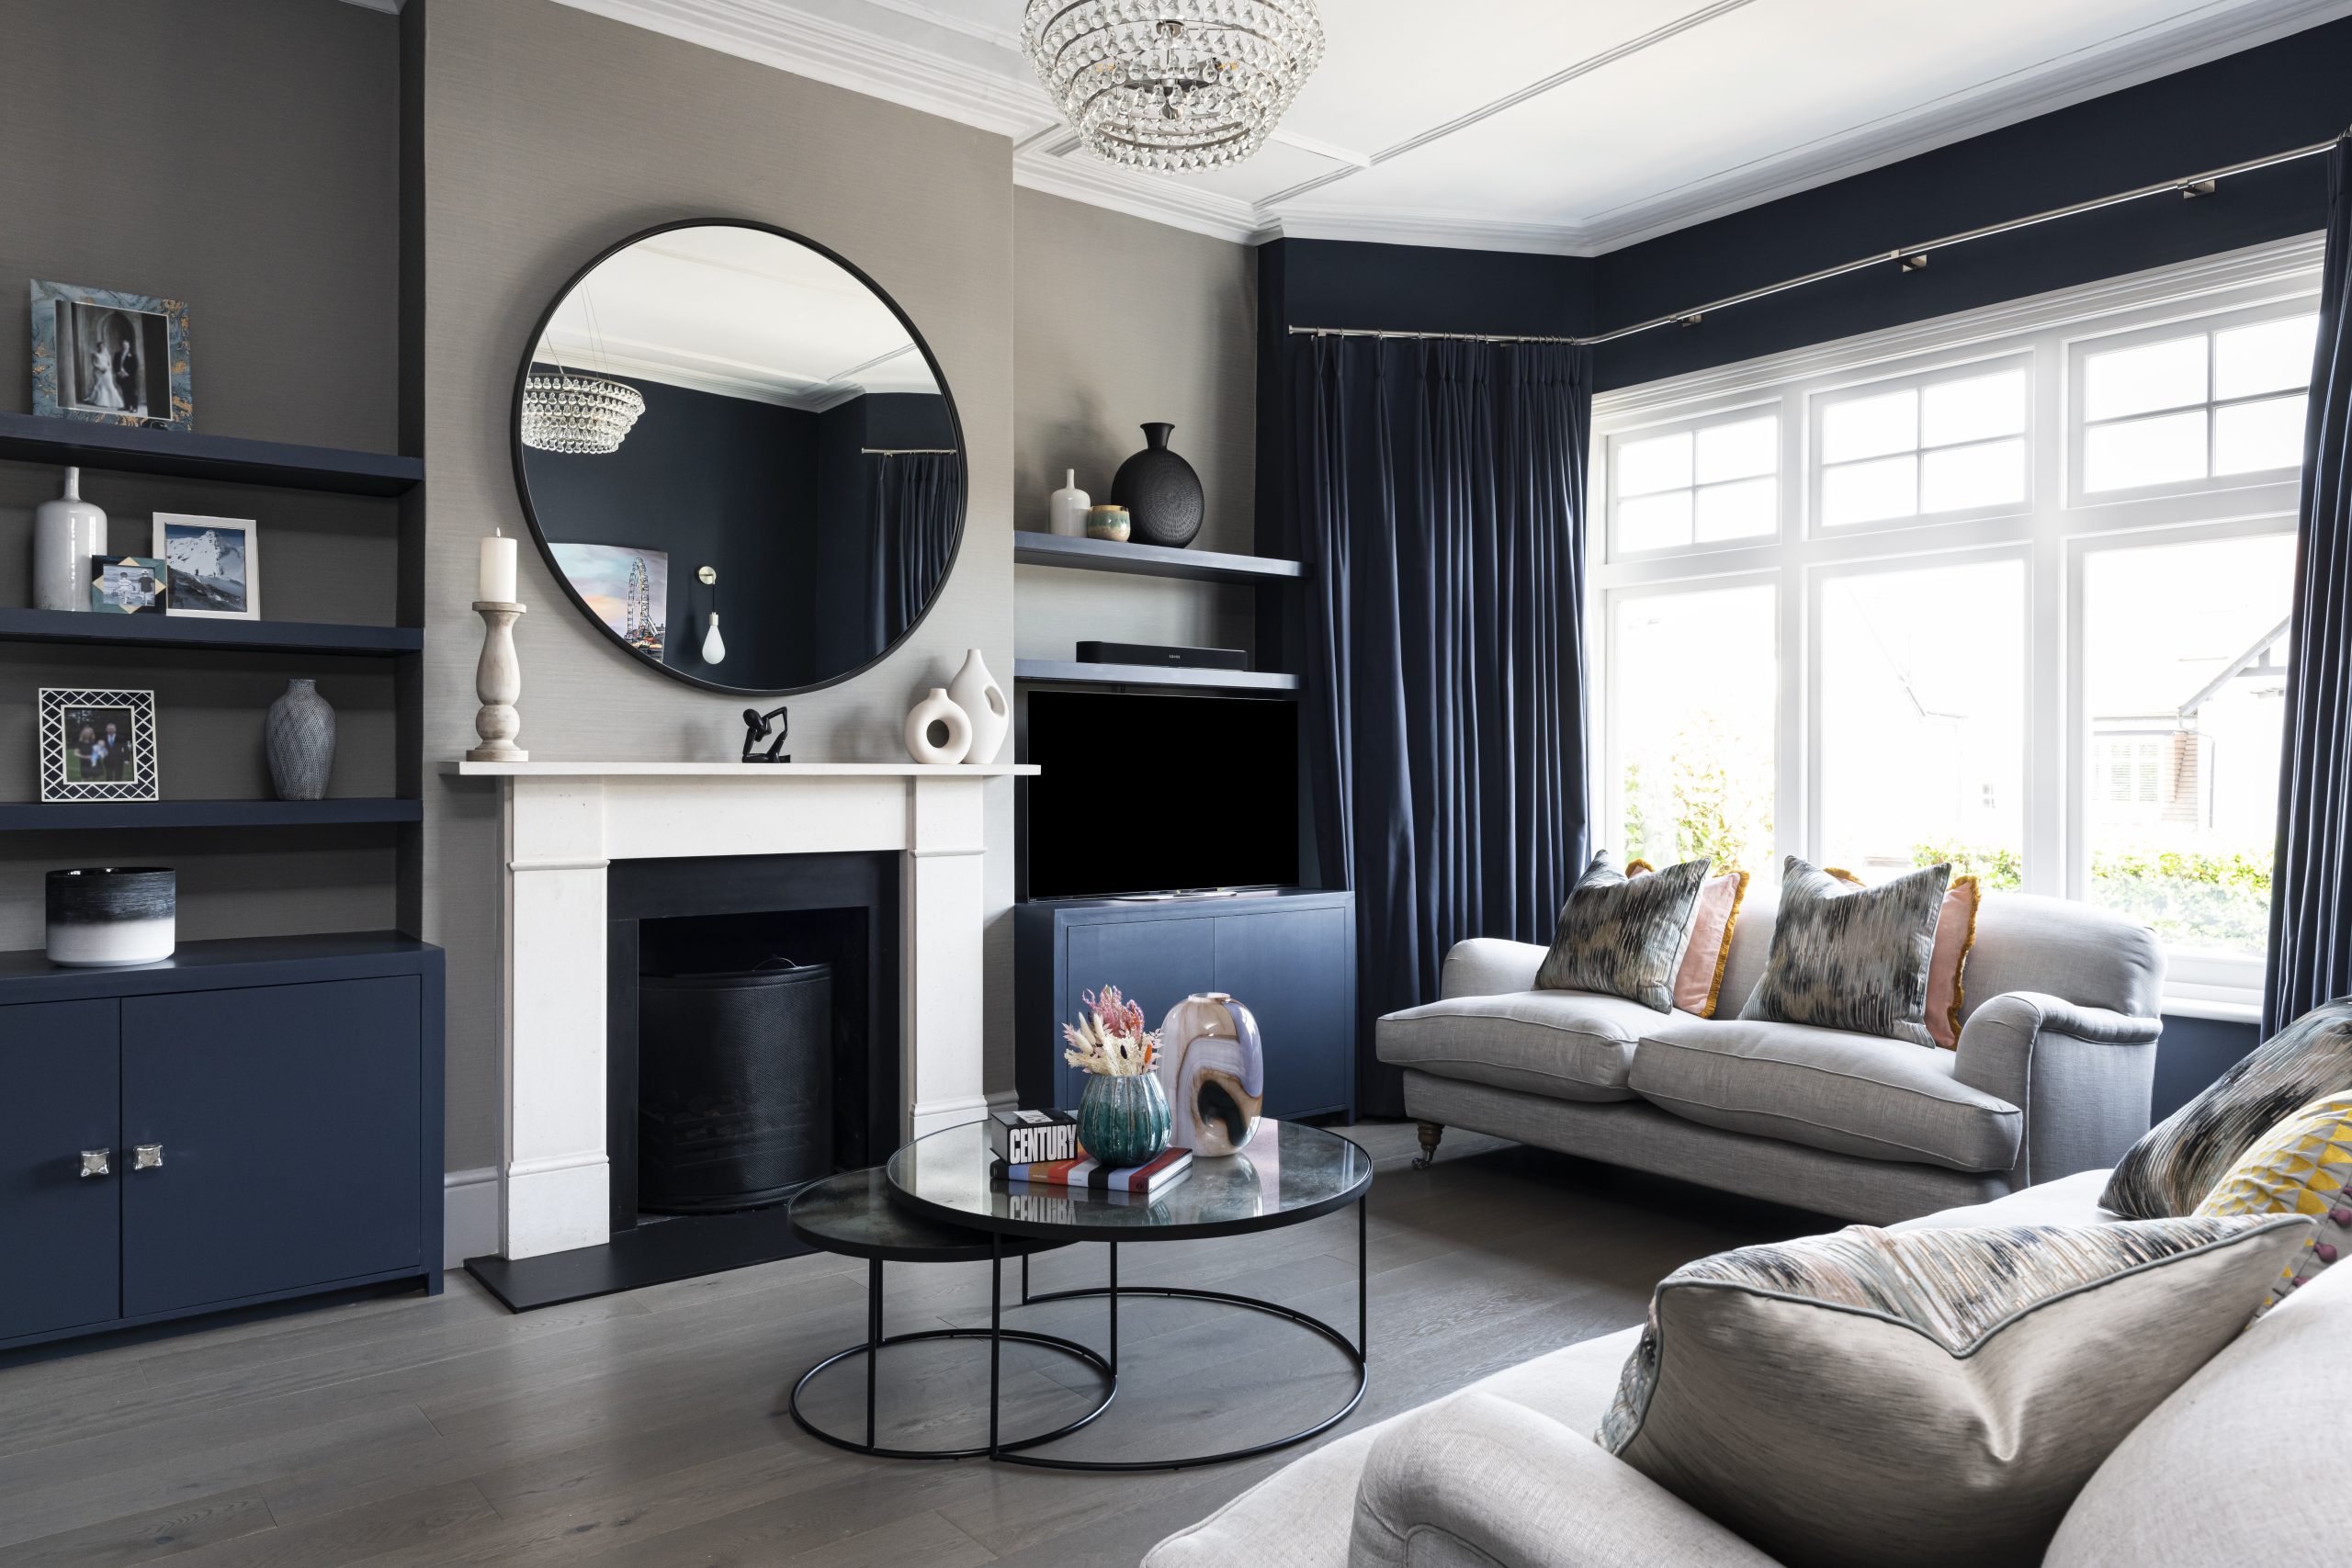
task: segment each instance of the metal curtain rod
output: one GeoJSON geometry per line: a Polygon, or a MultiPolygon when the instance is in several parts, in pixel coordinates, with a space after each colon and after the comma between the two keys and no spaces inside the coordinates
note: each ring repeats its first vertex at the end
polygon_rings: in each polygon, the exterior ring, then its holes
{"type": "Polygon", "coordinates": [[[918,455],[956,455],[957,448],[909,448],[905,449],[861,448],[860,455],[888,456],[918,455]]]}
{"type": "Polygon", "coordinates": [[[2009,220],[1878,253],[1600,333],[1580,336],[1442,333],[1290,326],[1289,333],[1322,336],[1433,339],[1498,343],[1552,343],[1592,347],[1667,325],[1695,325],[1712,312],[1889,263],[1899,264],[1905,272],[1922,270],[1932,252],[2167,192],[2190,199],[2211,196],[2219,180],[2330,152],[2352,130],[2326,141],[2009,220]]]}

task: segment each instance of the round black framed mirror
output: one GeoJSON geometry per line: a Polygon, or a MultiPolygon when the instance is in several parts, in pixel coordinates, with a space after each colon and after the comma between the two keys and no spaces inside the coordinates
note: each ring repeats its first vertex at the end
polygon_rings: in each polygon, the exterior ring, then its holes
{"type": "Polygon", "coordinates": [[[695,220],[645,230],[605,250],[576,273],[539,318],[517,373],[512,414],[513,459],[523,511],[543,558],[578,611],[634,658],[682,682],[729,694],[786,694],[834,684],[878,662],[923,620],[945,583],[962,540],[968,485],[960,420],[934,356],[905,311],[864,272],[823,246],[780,228],[741,220],[695,220]]]}

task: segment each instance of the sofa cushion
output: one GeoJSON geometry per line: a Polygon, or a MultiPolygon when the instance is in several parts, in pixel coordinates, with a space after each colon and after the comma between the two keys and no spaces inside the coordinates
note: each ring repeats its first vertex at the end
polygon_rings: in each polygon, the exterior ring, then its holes
{"type": "Polygon", "coordinates": [[[1625,1083],[1635,1043],[1643,1028],[1659,1021],[1656,1010],[1625,998],[1587,992],[1540,990],[1450,998],[1385,1016],[1375,1024],[1376,1053],[1385,1063],[1553,1098],[1590,1101],[1618,1101],[1634,1098],[1625,1083]]]}
{"type": "MultiPolygon", "coordinates": [[[[1419,1413],[1411,1410],[1342,1437],[1299,1458],[1202,1521],[1160,1541],[1145,1559],[1144,1568],[1226,1568],[1243,1562],[1253,1568],[1346,1568],[1360,1477],[1372,1447],[1385,1431],[1419,1413]]],[[[1595,1427],[1610,1405],[1625,1358],[1640,1338],[1638,1326],[1577,1344],[1503,1370],[1469,1387],[1515,1402],[1586,1434],[1595,1427]]]]}
{"type": "Polygon", "coordinates": [[[2102,1202],[2120,1213],[2143,1219],[2190,1213],[2251,1148],[2281,1121],[2321,1096],[2352,1092],[2352,998],[2324,1003],[2296,1020],[2141,1138],[2117,1164],[2102,1202]]]}
{"type": "Polygon", "coordinates": [[[1741,1010],[1740,1017],[1853,1031],[1927,1046],[1934,1043],[1923,1021],[1933,941],[1950,876],[1949,863],[1932,866],[1871,887],[1849,883],[1792,855],[1785,856],[1782,886],[1767,971],[1741,1010]]]}
{"type": "Polygon", "coordinates": [[[2266,1312],[2290,1292],[2301,1289],[2352,1246],[2352,1096],[2337,1095],[2313,1101],[2273,1127],[2205,1198],[2196,1212],[2199,1217],[2290,1213],[2312,1217],[2315,1230],[2304,1251],[2290,1262],[2264,1304],[2266,1312]]]}
{"type": "Polygon", "coordinates": [[[1897,1561],[1916,1568],[2037,1562],[2075,1495],[2108,1452],[2240,1331],[2283,1259],[2301,1246],[2311,1222],[2296,1216],[1886,1232],[1871,1227],[1724,1253],[1679,1269],[1657,1287],[1645,1330],[1597,1440],[1702,1513],[1790,1562],[1863,1568],[1897,1561]]]}
{"type": "Polygon", "coordinates": [[[1966,1171],[2007,1171],[2017,1161],[2024,1117],[2017,1107],[1955,1080],[1952,1055],[1870,1035],[1765,1021],[1682,1019],[1654,1026],[1640,1038],[1627,1082],[1634,1093],[1685,1120],[1873,1159],[1940,1165],[1966,1171]]]}
{"type": "Polygon", "coordinates": [[[1535,988],[1600,992],[1639,1000],[1661,1014],[1672,1009],[1676,974],[1687,944],[1697,902],[1710,863],[1702,858],[1630,880],[1613,867],[1605,854],[1598,854],[1576,884],[1561,911],[1555,938],[1535,979],[1535,988]]]}
{"type": "Polygon", "coordinates": [[[2015,1225],[2081,1225],[2119,1223],[2121,1217],[2099,1206],[2098,1199],[2108,1174],[2105,1170],[2084,1170],[2047,1182],[2020,1188],[1988,1201],[1945,1209],[1887,1226],[1892,1231],[2015,1225]]]}
{"type": "Polygon", "coordinates": [[[2343,1350],[2352,1335],[2352,1268],[2327,1270],[2247,1328],[2135,1427],[2090,1478],[2056,1533],[2041,1568],[2108,1568],[2114,1564],[2314,1565],[2341,1561],[2345,1506],[2332,1476],[2346,1393],[2343,1350]]]}

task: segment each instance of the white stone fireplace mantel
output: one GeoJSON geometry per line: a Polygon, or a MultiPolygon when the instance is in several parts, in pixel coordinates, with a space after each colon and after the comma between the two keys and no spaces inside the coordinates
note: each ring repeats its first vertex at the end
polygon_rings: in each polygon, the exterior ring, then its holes
{"type": "Polygon", "coordinates": [[[445,762],[447,773],[501,780],[503,884],[500,1023],[506,1083],[502,1208],[503,1254],[515,1259],[603,1244],[610,1238],[606,1133],[606,868],[614,859],[896,851],[902,858],[901,1134],[916,1136],[983,1115],[984,785],[989,779],[1036,773],[1035,766],[1008,764],[646,762],[642,761],[445,762]]]}

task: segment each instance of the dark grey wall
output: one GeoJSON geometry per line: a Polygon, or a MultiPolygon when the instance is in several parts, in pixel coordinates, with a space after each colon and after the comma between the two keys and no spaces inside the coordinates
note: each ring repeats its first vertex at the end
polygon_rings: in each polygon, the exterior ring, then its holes
{"type": "MultiPolygon", "coordinates": [[[[301,0],[109,0],[103,6],[0,0],[0,36],[10,78],[0,112],[0,411],[29,412],[27,283],[33,277],[169,296],[187,303],[196,426],[205,433],[393,451],[398,433],[398,55],[394,18],[356,6],[301,0]]],[[[0,644],[0,801],[34,798],[33,702],[38,686],[91,682],[156,692],[163,793],[179,797],[267,795],[262,716],[290,674],[314,676],[340,716],[334,795],[386,795],[395,790],[392,671],[385,661],[82,651],[0,644]]],[[[40,874],[51,866],[136,856],[181,870],[183,937],[380,927],[396,923],[394,840],[388,829],[296,833],[41,835],[0,839],[0,949],[41,944],[40,874]]],[[[155,510],[257,520],[262,614],[273,619],[394,621],[397,511],[388,502],[92,472],[83,492],[110,513],[110,549],[148,554],[155,510]]],[[[60,488],[54,469],[0,463],[0,604],[28,603],[29,511],[60,488]]]]}
{"type": "Polygon", "coordinates": [[[2255,1049],[2261,1040],[2257,1024],[2181,1017],[2166,1017],[2159,1047],[2153,1099],[2153,1116],[2160,1121],[2200,1091],[2231,1065],[2255,1049]]]}

